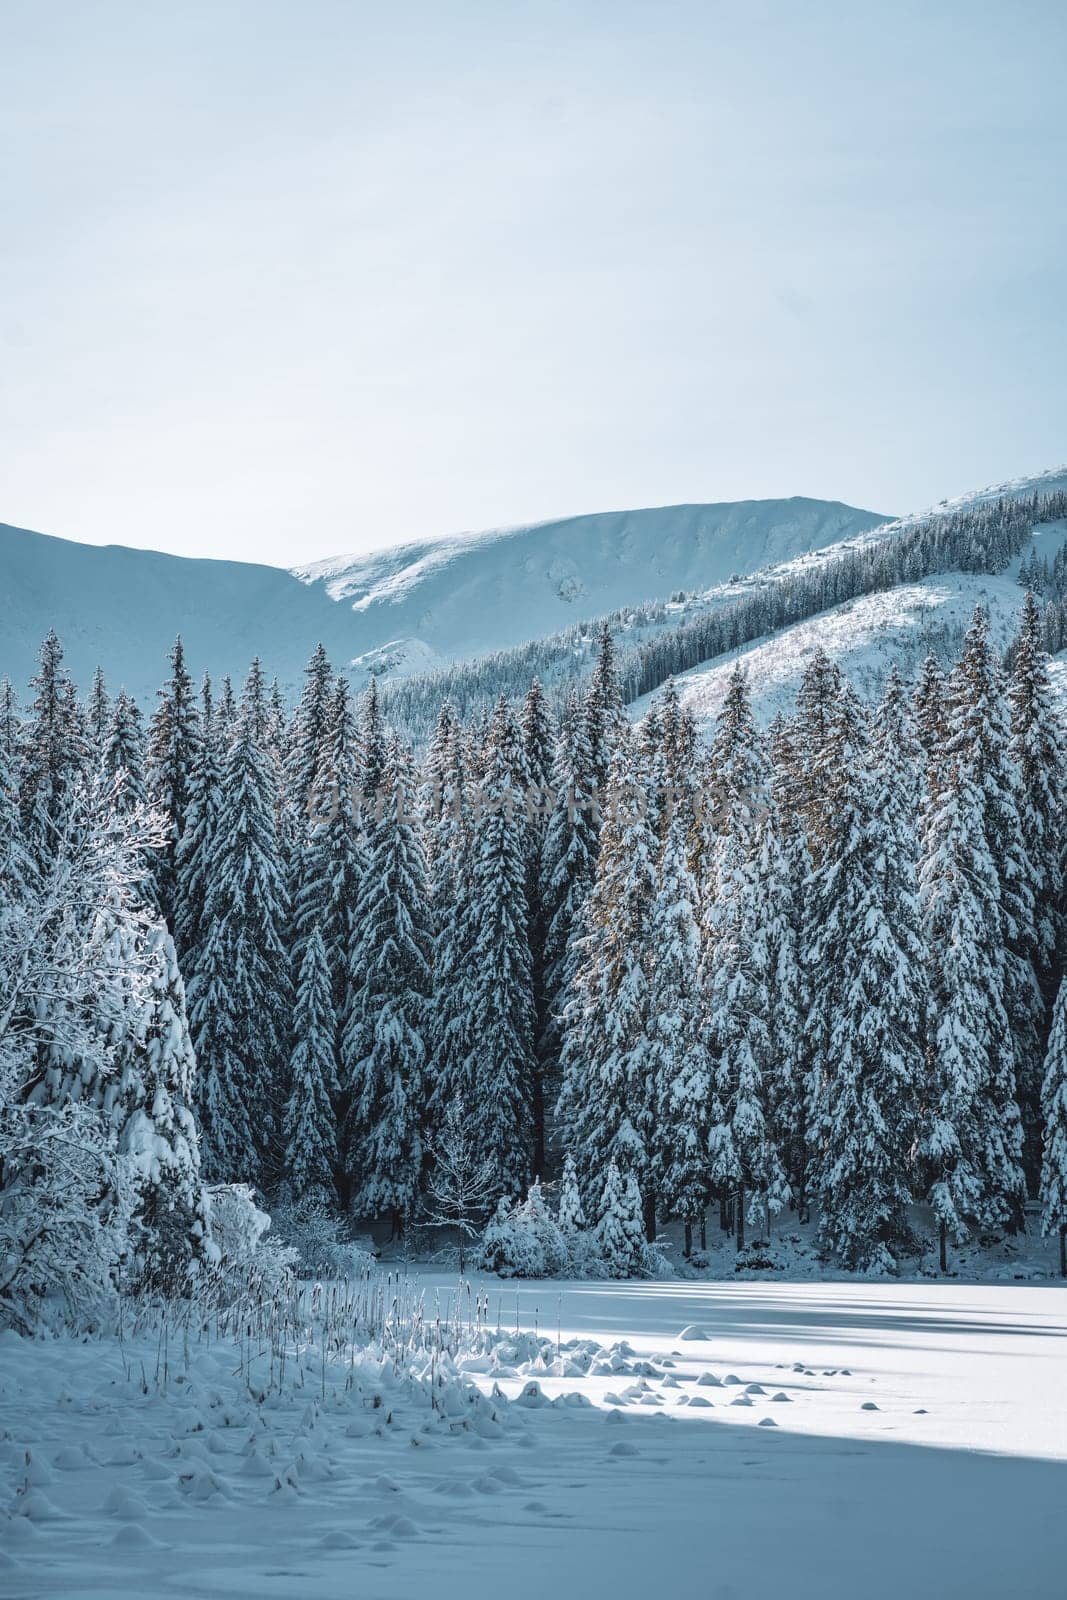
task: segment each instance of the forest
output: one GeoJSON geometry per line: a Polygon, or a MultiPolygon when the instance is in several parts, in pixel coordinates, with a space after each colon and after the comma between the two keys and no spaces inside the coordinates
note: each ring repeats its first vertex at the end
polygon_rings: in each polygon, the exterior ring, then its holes
{"type": "Polygon", "coordinates": [[[218,1255],[213,1226],[238,1195],[256,1196],[292,1234],[342,1239],[377,1219],[395,1239],[446,1226],[500,1270],[626,1276],[655,1270],[663,1225],[681,1223],[685,1256],[698,1262],[710,1207],[743,1247],[785,1208],[816,1216],[825,1256],[849,1268],[890,1271],[913,1244],[910,1206],[931,1206],[944,1267],[951,1242],[1021,1230],[1027,1199],[1039,1199],[1046,1232],[1067,1227],[1067,1055],[1063,732],[1049,689],[1040,606],[1028,593],[1019,636],[1001,661],[979,608],[951,671],[930,656],[913,686],[891,668],[878,704],[865,705],[825,653],[811,656],[792,715],[760,732],[740,666],[706,748],[670,681],[640,725],[628,723],[614,637],[601,629],[593,672],[554,712],[539,684],[464,723],[446,699],[421,759],[387,724],[374,681],[360,702],[318,649],[292,716],[256,661],[242,688],[193,682],[178,640],[151,719],[98,673],[82,701],[50,635],[24,713],[6,683],[0,696],[0,1224],[7,1261],[0,1302],[17,1321],[59,1275],[71,1295],[116,1277],[175,1289],[218,1255]]]}

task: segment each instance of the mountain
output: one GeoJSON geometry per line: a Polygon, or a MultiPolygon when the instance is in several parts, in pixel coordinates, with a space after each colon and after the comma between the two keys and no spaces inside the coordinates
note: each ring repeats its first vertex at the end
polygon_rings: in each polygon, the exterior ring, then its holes
{"type": "MultiPolygon", "coordinates": [[[[735,664],[739,659],[748,671],[756,714],[765,724],[779,712],[789,714],[807,662],[817,647],[827,651],[866,698],[877,696],[890,665],[895,662],[907,678],[914,678],[925,655],[932,651],[947,663],[956,657],[977,604],[989,612],[991,637],[1003,651],[1017,630],[1024,594],[1017,577],[1024,557],[1018,557],[1001,573],[962,571],[941,573],[826,607],[816,615],[695,666],[675,678],[681,700],[693,712],[704,736],[710,737],[735,664]]],[[[876,537],[886,539],[933,516],[967,510],[1001,498],[1023,498],[1067,490],[1067,467],[989,487],[879,528],[876,537]]],[[[704,595],[703,602],[743,594],[811,567],[813,557],[807,555],[704,595]]],[[[1033,529],[1033,551],[1050,563],[1067,539],[1067,521],[1054,520],[1033,529]]],[[[1052,681],[1067,706],[1067,651],[1052,662],[1052,681]]],[[[639,721],[655,696],[645,694],[630,707],[631,715],[639,721]]],[[[833,557],[831,549],[819,557],[833,557]]]]}
{"type": "Polygon", "coordinates": [[[51,627],[60,635],[74,679],[85,688],[100,663],[113,689],[123,686],[147,705],[165,675],[166,655],[176,634],[182,633],[191,669],[241,678],[256,653],[290,694],[298,687],[304,663],[320,640],[337,666],[348,665],[358,686],[370,672],[394,677],[518,645],[584,618],[745,574],[877,527],[885,518],[838,503],[798,498],[604,513],[413,544],[361,557],[342,557],[289,571],[247,563],[188,559],[118,546],[92,547],[0,524],[0,671],[23,690],[35,671],[38,644],[51,627]]]}
{"type": "Polygon", "coordinates": [[[362,556],[340,557],[294,569],[306,585],[325,591],[358,620],[364,644],[359,665],[394,677],[480,656],[556,632],[581,619],[726,580],[880,526],[886,518],[838,503],[799,498],[671,507],[586,515],[402,546],[362,556]]]}

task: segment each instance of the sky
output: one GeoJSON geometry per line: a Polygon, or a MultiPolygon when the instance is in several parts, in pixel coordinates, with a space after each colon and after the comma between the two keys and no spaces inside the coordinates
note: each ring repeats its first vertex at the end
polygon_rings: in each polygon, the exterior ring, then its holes
{"type": "Polygon", "coordinates": [[[376,0],[0,1],[0,520],[79,540],[286,565],[424,536],[629,506],[805,494],[896,513],[1067,459],[1067,119],[1062,112],[1067,10],[1059,0],[1012,4],[583,0],[376,0]]]}

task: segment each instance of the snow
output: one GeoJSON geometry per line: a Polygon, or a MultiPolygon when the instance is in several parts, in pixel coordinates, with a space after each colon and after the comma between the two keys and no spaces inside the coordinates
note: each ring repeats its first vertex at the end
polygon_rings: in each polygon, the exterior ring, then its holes
{"type": "MultiPolygon", "coordinates": [[[[192,1344],[188,1369],[173,1343],[167,1383],[157,1382],[157,1341],[0,1341],[0,1588],[20,1597],[296,1597],[513,1595],[738,1597],[1062,1595],[1062,1504],[1066,1485],[1067,1289],[1010,1285],[776,1282],[510,1283],[473,1281],[503,1331],[459,1363],[433,1420],[424,1385],[365,1360],[347,1388],[348,1364],[322,1371],[317,1349],[305,1357],[304,1385],[258,1400],[231,1345],[192,1344]],[[466,1384],[488,1397],[472,1406],[466,1384]]],[[[420,1273],[428,1304],[455,1293],[454,1279],[420,1273]]]]}
{"type": "MultiPolygon", "coordinates": [[[[792,714],[796,691],[810,656],[820,647],[837,662],[862,695],[871,699],[879,694],[890,666],[895,662],[907,678],[913,678],[928,650],[954,657],[978,603],[989,610],[991,638],[1002,651],[1016,632],[1025,594],[1016,581],[1018,561],[1003,575],[957,573],[943,574],[845,602],[804,621],[689,670],[676,679],[680,702],[691,709],[707,738],[722,706],[734,663],[740,659],[748,669],[755,713],[764,725],[779,713],[792,714]]],[[[1034,533],[1038,553],[1050,558],[1067,537],[1067,524],[1052,523],[1034,533]]],[[[628,708],[636,721],[645,715],[656,695],[647,695],[628,708]]],[[[1054,665],[1053,686],[1064,689],[1063,669],[1054,665]]],[[[779,571],[796,570],[800,562],[779,571]]]]}

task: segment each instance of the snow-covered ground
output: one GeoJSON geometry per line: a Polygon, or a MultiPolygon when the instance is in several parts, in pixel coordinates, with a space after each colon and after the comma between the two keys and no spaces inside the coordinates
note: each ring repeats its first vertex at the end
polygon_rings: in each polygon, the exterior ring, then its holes
{"type": "MultiPolygon", "coordinates": [[[[318,1351],[305,1353],[302,1385],[259,1401],[233,1345],[171,1347],[164,1385],[156,1339],[115,1343],[0,1341],[0,1469],[3,1473],[0,1590],[5,1596],[300,1597],[509,1595],[738,1597],[1057,1596],[1064,1594],[1063,1509],[1067,1492],[1067,1289],[1052,1287],[877,1283],[504,1283],[475,1280],[495,1330],[430,1410],[427,1385],[373,1367],[323,1369],[318,1351]],[[476,1383],[485,1398],[472,1404],[460,1383],[476,1383]]],[[[455,1280],[422,1273],[428,1313],[453,1299],[455,1280]]]]}

